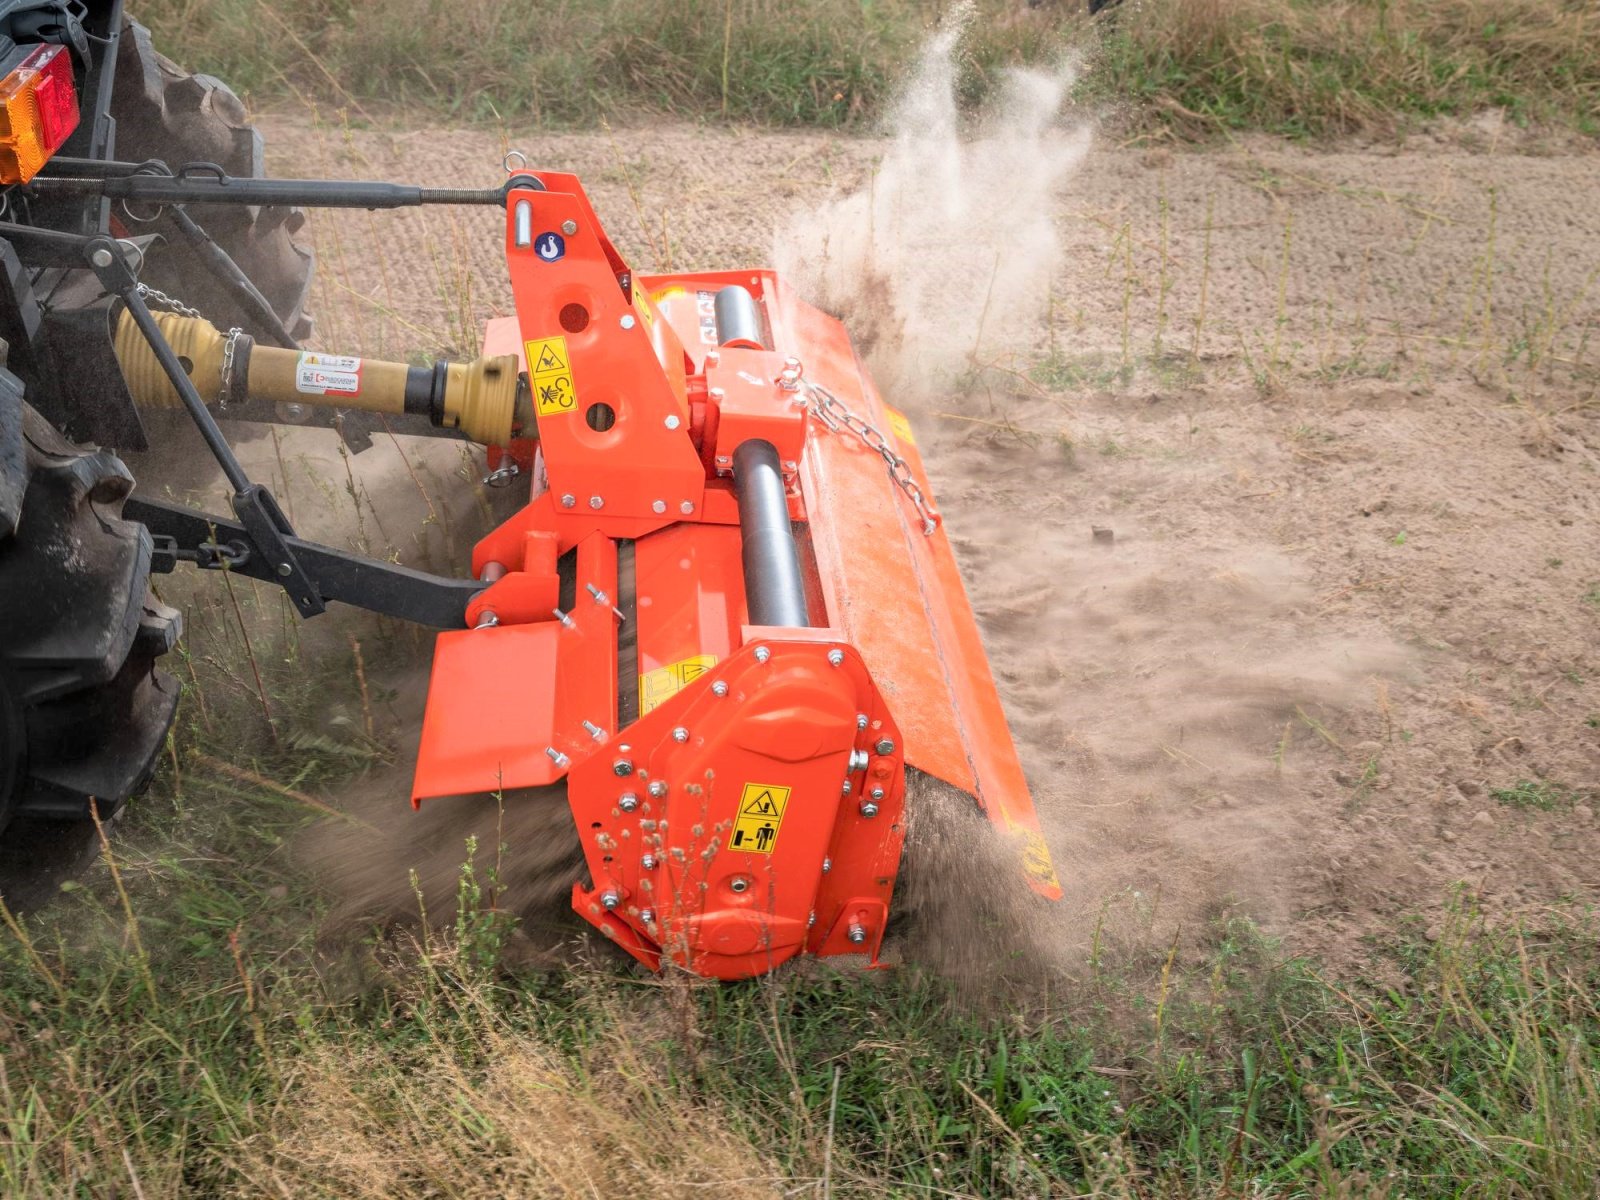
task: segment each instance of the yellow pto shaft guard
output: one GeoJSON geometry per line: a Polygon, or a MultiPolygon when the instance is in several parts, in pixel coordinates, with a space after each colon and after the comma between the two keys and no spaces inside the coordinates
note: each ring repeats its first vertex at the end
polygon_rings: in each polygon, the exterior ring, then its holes
{"type": "MultiPolygon", "coordinates": [[[[431,367],[261,345],[239,331],[224,333],[202,318],[154,312],[156,322],[206,403],[251,399],[276,403],[313,405],[396,414],[413,413],[428,415],[435,425],[459,429],[469,440],[488,445],[507,446],[514,437],[535,437],[527,386],[520,377],[516,355],[482,357],[470,363],[439,363],[431,367]]],[[[120,318],[113,345],[127,386],[137,405],[153,408],[180,408],[180,399],[134,321],[125,311],[120,318]]]]}

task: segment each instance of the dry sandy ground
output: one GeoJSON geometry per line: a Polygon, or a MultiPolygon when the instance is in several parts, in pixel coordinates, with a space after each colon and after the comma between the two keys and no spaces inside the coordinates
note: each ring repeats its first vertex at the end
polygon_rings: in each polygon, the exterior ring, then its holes
{"type": "MultiPolygon", "coordinates": [[[[1600,645],[1600,413],[1589,337],[1600,330],[1600,155],[1531,156],[1484,131],[1443,141],[1314,152],[1263,139],[1202,151],[1095,144],[1055,201],[1063,255],[1050,283],[1047,320],[992,345],[973,328],[977,381],[897,375],[894,400],[910,409],[1069,895],[1049,930],[1052,950],[1070,964],[1097,921],[1127,938],[1191,939],[1218,913],[1246,911],[1299,948],[1351,965],[1363,940],[1408,912],[1437,913],[1461,882],[1497,912],[1593,893],[1600,880],[1600,645]],[[1553,809],[1518,808],[1493,793],[1544,780],[1553,809]],[[1090,539],[1091,525],[1115,530],[1110,548],[1090,539]]],[[[643,267],[738,267],[768,260],[777,228],[869,178],[882,141],[669,126],[604,134],[512,137],[534,163],[579,172],[621,249],[643,267]]],[[[509,307],[496,214],[439,212],[316,216],[308,228],[320,256],[319,339],[329,349],[373,353],[473,349],[480,320],[509,307]]],[[[504,140],[484,131],[369,132],[281,116],[264,121],[271,168],[458,185],[497,182],[504,140]]],[[[390,445],[379,445],[355,465],[375,495],[416,494],[390,445]]],[[[407,451],[445,494],[458,450],[407,451]]],[[[303,459],[343,475],[336,458],[308,440],[303,459]]],[[[303,523],[317,529],[315,493],[296,487],[303,523]]],[[[957,274],[952,294],[984,286],[957,274]]]]}

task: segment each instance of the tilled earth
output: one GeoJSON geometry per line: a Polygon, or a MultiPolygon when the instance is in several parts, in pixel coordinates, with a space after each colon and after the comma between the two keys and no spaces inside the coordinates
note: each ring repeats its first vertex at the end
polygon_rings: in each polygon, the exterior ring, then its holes
{"type": "MultiPolygon", "coordinates": [[[[1600,417],[1592,337],[1600,328],[1600,154],[1542,154],[1487,123],[1401,144],[1310,150],[1263,139],[1203,150],[1095,144],[1055,200],[1059,250],[1036,323],[989,344],[979,323],[965,371],[906,375],[906,349],[936,331],[908,327],[873,349],[913,419],[1069,897],[1039,928],[1045,951],[1070,967],[1098,922],[1111,936],[1165,944],[1230,911],[1251,914],[1291,946],[1349,966],[1369,936],[1411,912],[1435,922],[1459,883],[1497,914],[1591,894],[1600,880],[1600,536],[1600,417]]],[[[661,124],[606,133],[501,137],[481,130],[380,131],[280,114],[263,122],[275,173],[349,175],[447,185],[493,185],[507,146],[582,177],[617,246],[640,267],[736,267],[769,261],[775,241],[828,216],[827,198],[868,186],[885,141],[661,124]]],[[[510,310],[497,213],[473,211],[317,214],[306,230],[319,255],[319,344],[333,351],[472,354],[483,318],[510,310]]],[[[415,561],[459,560],[482,513],[468,480],[477,466],[452,446],[378,444],[354,468],[382,523],[364,534],[415,561]]],[[[328,435],[298,433],[287,458],[256,442],[251,455],[265,475],[287,474],[299,521],[311,534],[351,541],[349,513],[321,500],[345,473],[328,435]]],[[[952,296],[984,284],[952,276],[952,296]]]]}

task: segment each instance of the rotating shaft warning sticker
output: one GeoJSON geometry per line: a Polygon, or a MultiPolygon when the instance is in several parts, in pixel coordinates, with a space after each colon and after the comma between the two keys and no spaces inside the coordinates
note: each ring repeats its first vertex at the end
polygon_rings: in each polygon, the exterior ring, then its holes
{"type": "Polygon", "coordinates": [[[295,380],[296,390],[303,394],[357,397],[361,390],[362,359],[358,357],[330,355],[316,352],[302,352],[297,358],[295,380]]]}
{"type": "Polygon", "coordinates": [[[698,655],[678,661],[640,675],[639,682],[640,716],[647,714],[714,667],[718,661],[716,655],[698,655]]]}
{"type": "Polygon", "coordinates": [[[728,844],[730,850],[771,855],[774,851],[777,838],[790,795],[791,788],[748,782],[744,787],[728,844]]]}
{"type": "Polygon", "coordinates": [[[577,406],[576,396],[569,356],[563,336],[529,340],[524,344],[530,381],[536,403],[537,415],[541,417],[563,415],[575,411],[577,406]]]}

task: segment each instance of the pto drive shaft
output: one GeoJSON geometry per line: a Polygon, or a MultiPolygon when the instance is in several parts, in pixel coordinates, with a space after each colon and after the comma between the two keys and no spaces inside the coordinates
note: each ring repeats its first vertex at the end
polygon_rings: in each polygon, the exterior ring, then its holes
{"type": "MultiPolygon", "coordinates": [[[[516,437],[535,437],[528,388],[519,374],[516,356],[483,357],[466,364],[441,362],[429,367],[259,345],[242,332],[224,334],[202,318],[155,312],[154,319],[207,403],[250,400],[427,415],[435,426],[458,429],[474,442],[504,446],[516,437]]],[[[123,312],[113,345],[127,385],[137,405],[154,408],[177,408],[182,403],[132,318],[123,312]]]]}

